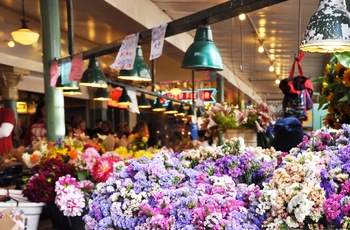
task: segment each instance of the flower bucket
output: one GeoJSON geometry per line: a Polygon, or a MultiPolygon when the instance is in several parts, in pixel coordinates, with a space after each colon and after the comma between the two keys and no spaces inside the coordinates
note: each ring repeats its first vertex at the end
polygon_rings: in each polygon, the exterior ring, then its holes
{"type": "Polygon", "coordinates": [[[4,202],[0,202],[0,211],[2,211],[6,209],[17,207],[21,209],[24,213],[24,219],[25,217],[24,223],[26,223],[25,228],[27,230],[37,230],[41,212],[42,212],[42,209],[45,204],[46,203],[33,203],[28,201],[22,200],[17,203],[15,200],[11,199],[10,201],[4,202]]]}
{"type": "Polygon", "coordinates": [[[225,137],[226,139],[230,139],[236,137],[236,138],[241,137],[244,139],[244,142],[247,147],[257,147],[257,131],[254,129],[229,129],[225,131],[225,137]]]}

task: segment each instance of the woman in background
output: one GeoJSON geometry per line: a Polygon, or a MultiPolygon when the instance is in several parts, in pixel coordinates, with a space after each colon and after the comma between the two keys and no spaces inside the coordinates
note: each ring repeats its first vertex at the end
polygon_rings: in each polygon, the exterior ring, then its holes
{"type": "Polygon", "coordinates": [[[47,135],[46,122],[46,111],[45,102],[43,101],[38,104],[36,111],[30,118],[28,126],[27,126],[23,144],[25,147],[29,146],[34,145],[34,142],[39,140],[46,139],[47,135]]]}

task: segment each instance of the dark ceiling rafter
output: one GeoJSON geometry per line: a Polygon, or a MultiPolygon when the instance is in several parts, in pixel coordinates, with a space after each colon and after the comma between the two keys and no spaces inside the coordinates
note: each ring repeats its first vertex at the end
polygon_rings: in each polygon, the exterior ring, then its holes
{"type": "MultiPolygon", "coordinates": [[[[184,17],[170,22],[168,24],[166,32],[165,37],[169,37],[195,29],[200,25],[205,24],[209,25],[232,18],[237,16],[242,13],[247,13],[261,9],[270,6],[283,2],[288,0],[232,0],[226,2],[184,17]]],[[[87,50],[83,52],[83,59],[89,59],[94,56],[97,57],[117,52],[122,44],[123,39],[109,43],[87,50]]],[[[152,32],[152,28],[147,30],[139,33],[139,45],[150,43],[152,32]]],[[[71,61],[71,56],[58,59],[58,63],[63,63],[71,61]]]]}

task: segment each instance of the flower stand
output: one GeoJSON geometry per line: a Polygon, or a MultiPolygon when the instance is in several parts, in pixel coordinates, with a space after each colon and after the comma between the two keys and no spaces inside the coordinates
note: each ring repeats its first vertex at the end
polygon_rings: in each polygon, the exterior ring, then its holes
{"type": "Polygon", "coordinates": [[[225,137],[226,139],[230,139],[236,137],[236,138],[241,137],[244,139],[244,142],[247,147],[257,147],[257,131],[254,129],[229,129],[225,131],[225,137]]]}

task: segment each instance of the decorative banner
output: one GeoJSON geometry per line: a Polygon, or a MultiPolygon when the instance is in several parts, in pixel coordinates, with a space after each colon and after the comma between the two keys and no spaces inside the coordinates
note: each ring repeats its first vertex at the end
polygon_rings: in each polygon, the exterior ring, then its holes
{"type": "Polygon", "coordinates": [[[127,89],[127,93],[130,98],[132,102],[132,104],[130,104],[128,109],[130,112],[140,114],[140,111],[139,111],[137,99],[136,92],[128,90],[127,89]]]}
{"type": "Polygon", "coordinates": [[[61,65],[61,84],[64,85],[69,84],[70,82],[69,78],[72,64],[71,62],[66,62],[61,65]]]}
{"type": "MultiPolygon", "coordinates": [[[[216,99],[214,97],[217,91],[216,88],[205,88],[201,89],[198,89],[198,90],[194,92],[194,96],[192,90],[182,90],[180,94],[176,95],[173,95],[170,91],[163,93],[163,95],[173,99],[180,100],[186,102],[191,102],[193,99],[196,100],[200,99],[201,100],[205,103],[215,103],[216,101],[216,99]]],[[[165,103],[166,99],[165,98],[161,98],[161,102],[164,103],[165,103]]]]}
{"type": "Polygon", "coordinates": [[[81,53],[74,55],[72,59],[72,64],[70,72],[69,79],[71,81],[80,81],[81,77],[82,79],[83,69],[83,54],[81,53]]]}
{"type": "Polygon", "coordinates": [[[137,34],[131,34],[124,38],[121,46],[114,62],[110,67],[120,70],[122,69],[127,70],[132,70],[133,68],[134,63],[136,55],[136,49],[138,44],[139,38],[139,33],[135,33],[137,34]]]}
{"type": "Polygon", "coordinates": [[[55,86],[58,78],[59,67],[58,66],[58,60],[55,60],[51,62],[50,71],[50,86],[55,86]]]}
{"type": "Polygon", "coordinates": [[[156,27],[152,28],[151,50],[150,56],[150,60],[152,60],[161,56],[164,44],[164,40],[165,34],[167,27],[168,24],[163,24],[156,27]]]}

